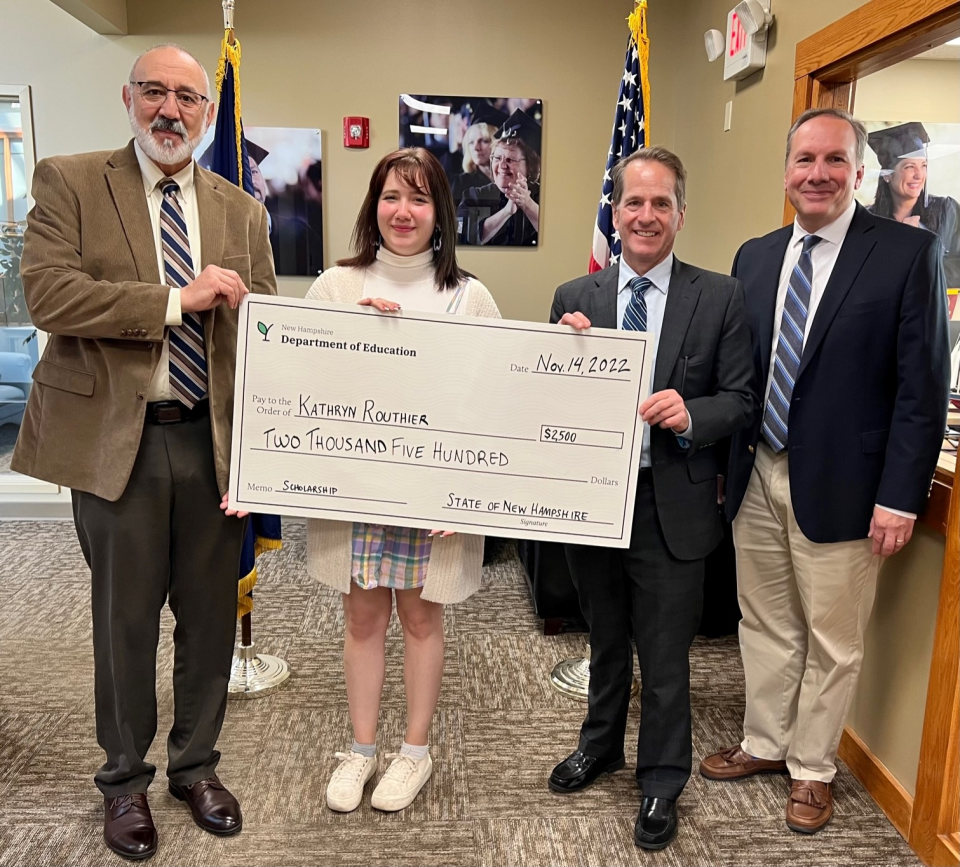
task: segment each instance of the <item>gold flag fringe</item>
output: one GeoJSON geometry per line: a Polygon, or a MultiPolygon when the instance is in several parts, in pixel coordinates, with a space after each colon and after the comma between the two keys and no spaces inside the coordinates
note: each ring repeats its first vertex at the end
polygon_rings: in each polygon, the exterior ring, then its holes
{"type": "Polygon", "coordinates": [[[644,146],[651,146],[650,129],[651,106],[650,101],[649,61],[650,45],[647,22],[647,0],[637,0],[636,7],[627,20],[639,54],[640,78],[644,109],[644,146]]]}
{"type": "Polygon", "coordinates": [[[243,183],[241,107],[241,95],[239,74],[241,55],[241,46],[239,41],[234,38],[232,30],[226,30],[221,45],[221,53],[215,79],[218,96],[221,92],[223,83],[226,73],[226,65],[228,61],[233,69],[234,85],[234,105],[236,146],[238,169],[238,184],[242,189],[243,183]]]}

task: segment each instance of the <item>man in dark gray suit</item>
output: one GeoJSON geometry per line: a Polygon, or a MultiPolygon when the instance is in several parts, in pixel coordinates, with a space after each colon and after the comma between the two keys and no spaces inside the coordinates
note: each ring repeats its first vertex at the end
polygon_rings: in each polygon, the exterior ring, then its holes
{"type": "Polygon", "coordinates": [[[627,550],[567,545],[567,558],[590,634],[591,653],[589,703],[577,750],[552,770],[549,787],[560,794],[577,791],[624,765],[624,740],[633,662],[630,634],[636,639],[642,681],[641,714],[636,775],[643,795],[634,833],[637,846],[661,850],[677,834],[676,802],[690,775],[692,756],[688,653],[700,619],[703,600],[704,559],[723,538],[720,504],[721,441],[752,423],[758,404],[742,288],[738,280],[683,264],[672,253],[675,237],[684,223],[686,174],[680,159],[662,147],[639,149],[613,169],[613,222],[620,235],[623,256],[606,269],[557,288],[550,321],[581,329],[593,326],[650,332],[654,361],[651,395],[638,407],[645,425],[630,546],[627,550]]]}

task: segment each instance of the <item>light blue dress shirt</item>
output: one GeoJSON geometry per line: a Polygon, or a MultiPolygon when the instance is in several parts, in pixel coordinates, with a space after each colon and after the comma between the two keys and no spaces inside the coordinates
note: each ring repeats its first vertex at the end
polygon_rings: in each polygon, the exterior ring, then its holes
{"type": "MultiPolygon", "coordinates": [[[[631,281],[637,277],[646,277],[653,285],[645,294],[647,313],[647,332],[650,336],[650,342],[653,360],[651,367],[650,388],[647,397],[652,394],[660,336],[673,267],[674,257],[671,252],[664,260],[644,274],[637,274],[622,255],[619,264],[617,307],[617,329],[622,330],[623,318],[632,294],[630,286],[631,281]]],[[[640,468],[647,468],[651,466],[649,425],[644,424],[640,463],[640,468]]],[[[681,435],[677,435],[683,445],[688,445],[681,440],[692,437],[692,418],[690,425],[681,435]]]]}

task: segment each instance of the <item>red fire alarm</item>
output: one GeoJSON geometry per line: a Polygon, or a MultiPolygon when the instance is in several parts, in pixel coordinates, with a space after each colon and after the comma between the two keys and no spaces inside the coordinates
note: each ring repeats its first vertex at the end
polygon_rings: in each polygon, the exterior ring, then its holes
{"type": "Polygon", "coordinates": [[[344,146],[348,148],[369,148],[369,119],[366,117],[344,117],[343,122],[343,132],[344,146]]]}

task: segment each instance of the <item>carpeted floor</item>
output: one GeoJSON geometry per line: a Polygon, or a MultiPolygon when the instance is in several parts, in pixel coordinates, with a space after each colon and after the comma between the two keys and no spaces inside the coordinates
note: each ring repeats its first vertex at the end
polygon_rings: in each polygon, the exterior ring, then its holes
{"type": "MultiPolygon", "coordinates": [[[[172,711],[170,634],[173,620],[166,611],[158,677],[161,730],[150,757],[161,768],[151,792],[151,805],[162,841],[152,865],[227,865],[231,867],[343,865],[752,865],[903,865],[919,863],[864,790],[842,766],[835,789],[836,817],[826,830],[813,838],[791,833],[782,821],[788,782],[779,776],[722,785],[693,776],[681,801],[678,841],[658,854],[643,853],[631,841],[638,796],[631,767],[636,745],[627,744],[627,768],[578,796],[554,796],[545,785],[551,766],[575,747],[584,708],[551,691],[547,675],[559,659],[584,653],[584,635],[542,636],[512,546],[486,569],[483,591],[447,612],[446,676],[432,733],[434,776],[416,802],[400,814],[375,813],[366,800],[356,812],[342,816],[326,809],[323,792],[335,761],[333,753],[349,745],[347,704],[340,665],[342,618],[337,595],[313,584],[304,571],[304,525],[286,521],[284,551],[262,558],[253,629],[261,649],[289,660],[294,672],[284,691],[262,700],[230,703],[220,742],[222,778],[244,805],[245,829],[236,838],[218,839],[193,826],[186,808],[167,794],[162,768],[172,711]]],[[[102,759],[95,738],[88,578],[71,523],[0,523],[0,867],[122,865],[101,843],[102,806],[91,776],[102,759]]],[[[736,640],[698,641],[692,653],[695,763],[705,753],[738,740],[742,716],[742,676],[736,640]]],[[[402,642],[395,619],[391,631],[380,740],[381,752],[397,750],[403,727],[402,642]]],[[[635,732],[639,714],[634,704],[629,731],[635,732]]]]}

